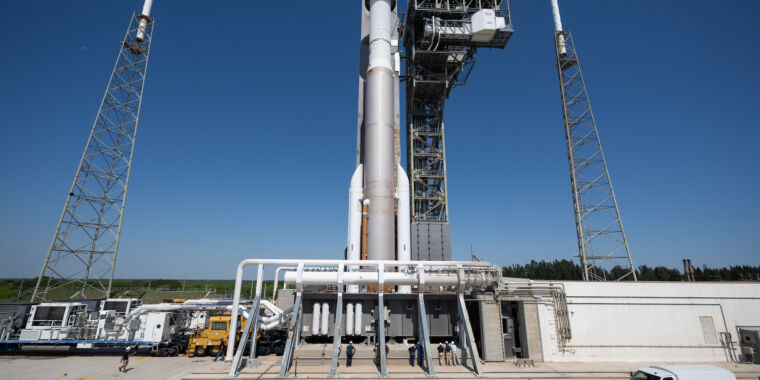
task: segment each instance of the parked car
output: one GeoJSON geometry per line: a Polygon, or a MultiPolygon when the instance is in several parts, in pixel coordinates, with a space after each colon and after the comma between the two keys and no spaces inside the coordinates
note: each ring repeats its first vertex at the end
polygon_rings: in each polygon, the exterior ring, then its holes
{"type": "Polygon", "coordinates": [[[670,366],[653,366],[639,369],[631,375],[630,380],[736,380],[735,375],[729,371],[720,367],[709,365],[674,365],[670,366]]]}

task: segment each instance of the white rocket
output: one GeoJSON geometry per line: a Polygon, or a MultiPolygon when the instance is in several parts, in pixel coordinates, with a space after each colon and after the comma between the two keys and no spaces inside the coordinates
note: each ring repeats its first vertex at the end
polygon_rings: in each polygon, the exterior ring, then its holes
{"type": "MultiPolygon", "coordinates": [[[[393,33],[397,20],[394,15],[390,0],[372,0],[369,5],[369,51],[368,66],[362,99],[364,127],[363,163],[358,165],[352,177],[349,192],[349,215],[347,260],[361,260],[362,218],[366,223],[366,251],[368,260],[411,260],[410,248],[409,179],[401,166],[394,163],[394,131],[395,91],[393,39],[393,33]],[[363,206],[367,207],[366,219],[362,217],[363,206]],[[394,189],[394,168],[396,185],[394,189]]],[[[358,286],[350,285],[347,292],[358,292],[358,286]]],[[[399,287],[399,292],[410,292],[410,286],[399,287]]],[[[358,269],[354,266],[347,269],[354,271],[358,269]]]]}

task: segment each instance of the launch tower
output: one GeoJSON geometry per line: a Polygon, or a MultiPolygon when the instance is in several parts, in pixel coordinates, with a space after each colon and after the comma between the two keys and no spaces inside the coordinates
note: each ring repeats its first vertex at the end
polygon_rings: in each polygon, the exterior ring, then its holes
{"type": "Polygon", "coordinates": [[[564,124],[569,163],[579,256],[583,270],[583,278],[587,281],[605,281],[607,272],[611,274],[613,281],[629,278],[637,280],[629,248],[609,174],[573,40],[570,32],[562,29],[557,0],[551,0],[555,25],[555,49],[561,94],[564,124]]]}
{"type": "Polygon", "coordinates": [[[406,94],[407,168],[410,178],[411,210],[411,256],[413,260],[451,260],[451,250],[449,230],[448,197],[443,111],[445,102],[453,88],[464,84],[469,76],[475,62],[474,56],[478,48],[504,48],[513,34],[508,0],[409,0],[404,35],[404,44],[406,55],[406,94]]]}
{"type": "Polygon", "coordinates": [[[73,297],[109,297],[118,249],[126,196],[152,35],[153,19],[149,16],[152,0],[146,0],[142,13],[134,13],[121,44],[117,59],[84,151],[77,169],[32,297],[32,301],[43,301],[51,295],[51,291],[75,286],[78,290],[73,297]]]}

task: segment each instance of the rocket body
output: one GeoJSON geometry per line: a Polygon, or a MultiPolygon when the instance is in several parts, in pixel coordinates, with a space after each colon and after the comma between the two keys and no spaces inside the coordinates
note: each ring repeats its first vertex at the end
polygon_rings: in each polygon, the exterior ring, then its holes
{"type": "MultiPolygon", "coordinates": [[[[372,0],[367,8],[362,4],[362,47],[360,51],[359,122],[357,146],[357,166],[351,180],[349,192],[349,221],[346,257],[350,259],[387,260],[410,260],[410,213],[409,178],[397,161],[398,141],[393,137],[398,133],[399,111],[399,71],[396,28],[398,19],[390,0],[372,0]]],[[[360,291],[358,285],[350,285],[346,287],[348,294],[360,291]]],[[[412,288],[407,285],[399,285],[398,292],[409,293],[412,288]]],[[[350,273],[360,270],[358,266],[352,265],[347,268],[350,273]]],[[[358,303],[355,313],[361,313],[358,303]]],[[[354,328],[359,332],[360,326],[355,324],[354,328]]]]}
{"type": "Polygon", "coordinates": [[[394,91],[394,81],[391,40],[394,23],[390,0],[372,0],[370,4],[369,61],[366,81],[365,114],[364,187],[364,198],[369,201],[368,222],[368,240],[367,257],[371,260],[395,260],[394,167],[393,151],[394,91]]]}

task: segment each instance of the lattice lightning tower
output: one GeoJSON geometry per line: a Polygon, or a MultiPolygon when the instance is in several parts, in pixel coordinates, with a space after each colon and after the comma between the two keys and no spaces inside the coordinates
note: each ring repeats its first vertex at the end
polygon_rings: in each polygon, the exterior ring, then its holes
{"type": "Polygon", "coordinates": [[[152,35],[153,19],[146,15],[149,11],[149,5],[145,14],[134,14],[123,40],[115,65],[67,198],[32,297],[32,301],[41,300],[57,296],[50,292],[57,289],[76,290],[72,297],[108,297],[110,293],[118,247],[129,177],[152,35]]]}
{"type": "Polygon", "coordinates": [[[583,269],[584,281],[606,281],[608,272],[614,280],[621,280],[631,276],[633,280],[637,280],[629,248],[599,137],[574,44],[570,32],[558,29],[555,33],[555,47],[561,94],[566,141],[567,146],[580,261],[583,269]]]}

